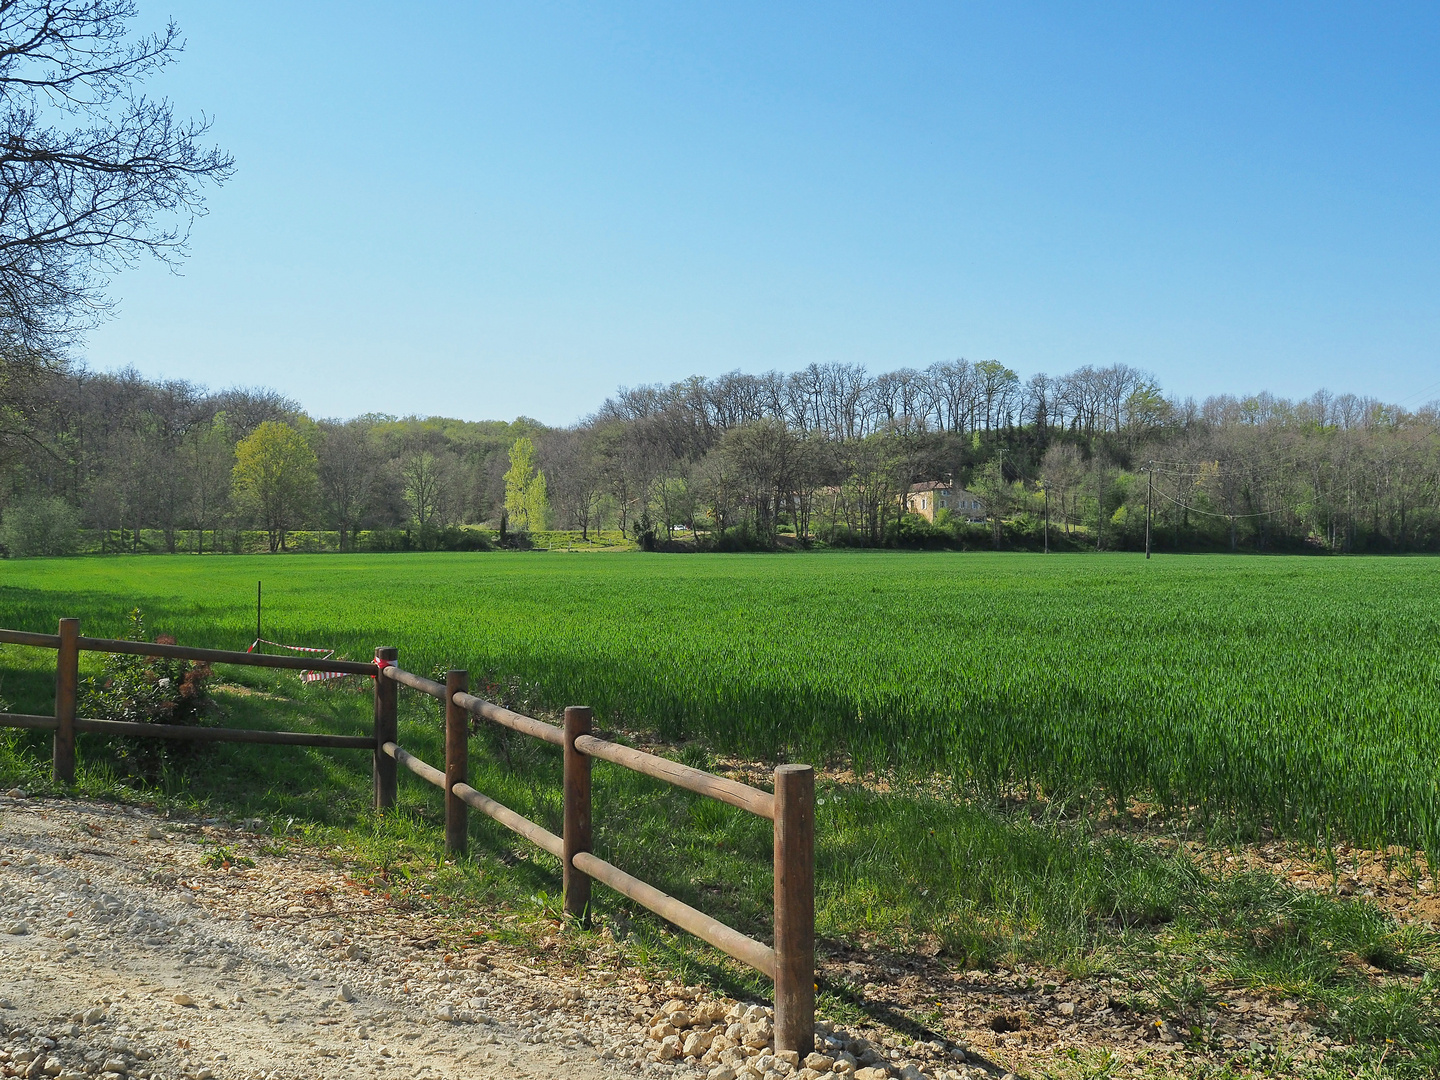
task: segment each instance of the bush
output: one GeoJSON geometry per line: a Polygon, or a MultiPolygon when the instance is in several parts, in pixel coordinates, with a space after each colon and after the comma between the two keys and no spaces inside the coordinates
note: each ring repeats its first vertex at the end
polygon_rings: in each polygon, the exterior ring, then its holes
{"type": "MultiPolygon", "coordinates": [[[[105,657],[100,677],[86,679],[81,689],[80,712],[99,719],[167,725],[201,725],[209,719],[214,708],[206,684],[212,672],[208,664],[176,659],[111,653],[105,657]]],[[[158,781],[166,764],[195,752],[196,744],[178,740],[124,737],[114,740],[115,753],[130,774],[150,782],[158,781]]],[[[145,641],[143,616],[138,608],[131,611],[127,640],[145,641]]],[[[173,639],[160,636],[156,643],[173,645],[173,639]]]]}
{"type": "Polygon", "coordinates": [[[532,550],[534,545],[529,531],[525,529],[507,531],[500,541],[500,548],[507,550],[527,551],[532,550]]]}
{"type": "Polygon", "coordinates": [[[60,497],[46,494],[26,497],[6,508],[0,520],[0,543],[11,557],[66,555],[74,553],[78,549],[80,538],[78,512],[60,497]]]}
{"type": "Polygon", "coordinates": [[[904,548],[940,549],[954,546],[956,541],[955,530],[942,522],[932,523],[919,514],[907,513],[893,527],[892,537],[895,545],[904,548]]]}
{"type": "Polygon", "coordinates": [[[426,526],[418,529],[405,529],[371,530],[358,540],[356,548],[363,551],[384,552],[431,551],[490,551],[495,547],[484,531],[454,526],[441,529],[426,526]]]}
{"type": "Polygon", "coordinates": [[[775,550],[775,544],[765,537],[753,531],[749,524],[745,523],[727,528],[721,531],[711,534],[705,546],[706,550],[717,552],[759,552],[775,550]]]}
{"type": "Polygon", "coordinates": [[[863,534],[844,526],[836,525],[821,531],[818,538],[829,547],[842,548],[867,548],[872,546],[868,538],[863,534]]]}

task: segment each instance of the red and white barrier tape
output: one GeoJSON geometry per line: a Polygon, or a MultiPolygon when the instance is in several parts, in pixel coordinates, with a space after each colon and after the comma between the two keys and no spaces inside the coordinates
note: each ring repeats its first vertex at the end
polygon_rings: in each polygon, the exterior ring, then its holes
{"type": "MultiPolygon", "coordinates": [[[[319,648],[288,645],[264,639],[256,639],[246,651],[251,654],[262,644],[268,645],[296,653],[307,653],[320,655],[322,659],[328,659],[333,657],[335,650],[319,648]]],[[[300,673],[302,680],[306,682],[319,682],[343,677],[348,673],[329,671],[315,671],[305,670],[300,673]]]]}

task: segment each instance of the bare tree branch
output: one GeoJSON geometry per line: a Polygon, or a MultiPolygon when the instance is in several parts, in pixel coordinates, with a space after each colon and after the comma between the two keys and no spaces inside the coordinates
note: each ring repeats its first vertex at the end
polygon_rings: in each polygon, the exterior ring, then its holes
{"type": "Polygon", "coordinates": [[[134,0],[0,0],[0,353],[16,342],[32,348],[61,349],[109,311],[104,294],[109,275],[148,254],[174,266],[184,256],[193,221],[204,212],[202,189],[207,181],[222,182],[233,172],[232,156],[205,143],[211,121],[176,118],[169,100],[147,98],[140,89],[145,79],[175,60],[184,46],[173,23],[153,35],[133,37],[134,0]]]}

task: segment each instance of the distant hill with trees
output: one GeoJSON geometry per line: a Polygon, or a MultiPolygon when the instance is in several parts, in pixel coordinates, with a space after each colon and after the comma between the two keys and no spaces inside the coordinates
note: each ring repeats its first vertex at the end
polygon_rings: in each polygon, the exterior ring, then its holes
{"type": "Polygon", "coordinates": [[[315,419],[273,390],[236,388],[213,392],[186,382],[151,382],[130,371],[103,375],[61,362],[31,376],[26,409],[12,409],[1,449],[0,542],[14,554],[72,551],[77,528],[98,533],[103,550],[138,550],[142,533],[159,534],[161,550],[233,550],[236,529],[262,529],[276,551],[296,528],[329,530],[337,547],[430,548],[452,545],[463,526],[623,531],[645,547],[664,547],[679,534],[715,546],[752,547],[819,542],[853,545],[1035,542],[1047,509],[1055,542],[1107,550],[1142,544],[1148,499],[1158,548],[1399,552],[1440,550],[1440,415],[1432,404],[1413,411],[1365,398],[1319,392],[1300,402],[1258,395],[1178,401],[1144,372],[1122,365],[1023,379],[1000,363],[957,361],[872,375],[854,364],[814,365],[795,373],[732,374],[620,390],[580,423],[556,429],[527,418],[482,422],[369,414],[347,420],[315,419]],[[990,529],[903,516],[903,493],[916,481],[950,479],[981,493],[993,518],[990,529]]]}

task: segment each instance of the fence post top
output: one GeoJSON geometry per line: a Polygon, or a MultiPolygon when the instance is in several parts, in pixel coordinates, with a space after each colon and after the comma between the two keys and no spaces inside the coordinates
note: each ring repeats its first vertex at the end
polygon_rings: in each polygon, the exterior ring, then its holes
{"type": "Polygon", "coordinates": [[[394,660],[398,655],[398,649],[395,647],[375,647],[375,656],[378,658],[394,660]]]}
{"type": "Polygon", "coordinates": [[[806,764],[783,764],[776,767],[775,772],[778,776],[782,774],[787,775],[806,774],[813,773],[813,766],[806,764]]]}

